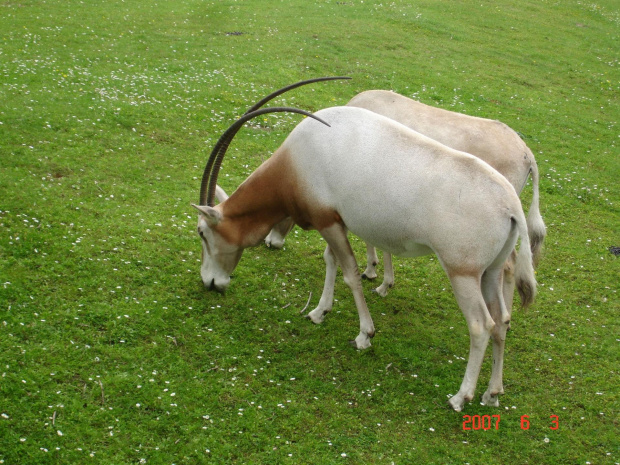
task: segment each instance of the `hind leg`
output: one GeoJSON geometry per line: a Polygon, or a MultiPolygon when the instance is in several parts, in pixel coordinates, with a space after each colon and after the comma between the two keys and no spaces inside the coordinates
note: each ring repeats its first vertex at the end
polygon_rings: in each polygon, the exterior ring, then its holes
{"type": "Polygon", "coordinates": [[[470,351],[465,375],[458,393],[449,400],[450,405],[457,411],[461,411],[465,403],[473,399],[476,385],[485,352],[494,322],[489,313],[482,294],[479,276],[463,275],[454,275],[450,277],[455,296],[467,322],[470,336],[470,351]]]}
{"type": "Polygon", "coordinates": [[[483,394],[482,399],[484,405],[498,407],[499,403],[498,395],[504,393],[503,384],[503,367],[506,332],[510,323],[510,314],[505,304],[502,287],[505,270],[505,268],[487,270],[483,276],[482,281],[482,287],[483,295],[491,316],[495,324],[491,332],[493,352],[493,361],[491,377],[487,391],[483,394]]]}

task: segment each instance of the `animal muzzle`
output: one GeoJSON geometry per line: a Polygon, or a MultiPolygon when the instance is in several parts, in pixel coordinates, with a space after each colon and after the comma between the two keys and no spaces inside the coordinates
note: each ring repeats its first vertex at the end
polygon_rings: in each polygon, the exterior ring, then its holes
{"type": "Polygon", "coordinates": [[[205,288],[206,288],[211,291],[215,291],[222,294],[225,292],[228,286],[229,282],[229,279],[225,282],[221,283],[216,283],[215,278],[214,278],[209,282],[204,282],[205,288]]]}

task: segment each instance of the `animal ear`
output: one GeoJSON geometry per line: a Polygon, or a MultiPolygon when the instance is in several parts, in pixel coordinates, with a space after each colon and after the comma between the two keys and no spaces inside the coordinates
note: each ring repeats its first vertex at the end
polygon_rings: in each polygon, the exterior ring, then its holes
{"type": "Polygon", "coordinates": [[[229,196],[226,193],[219,185],[216,185],[216,188],[215,195],[218,201],[221,203],[228,199],[229,196]]]}
{"type": "Polygon", "coordinates": [[[211,207],[207,206],[201,206],[193,204],[191,205],[198,210],[205,218],[210,226],[215,226],[221,221],[222,217],[221,213],[217,210],[211,207]]]}

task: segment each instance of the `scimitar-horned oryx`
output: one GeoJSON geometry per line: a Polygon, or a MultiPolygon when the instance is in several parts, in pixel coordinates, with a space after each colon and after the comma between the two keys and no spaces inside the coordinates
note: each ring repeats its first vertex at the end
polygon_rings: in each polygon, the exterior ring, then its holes
{"type": "MultiPolygon", "coordinates": [[[[356,95],[346,105],[364,108],[388,117],[447,146],[473,155],[485,161],[507,178],[519,195],[523,189],[530,175],[532,180],[532,197],[527,218],[528,232],[535,266],[540,256],[543,242],[546,235],[546,229],[540,213],[539,200],[539,174],[534,155],[517,133],[506,125],[498,121],[458,113],[427,105],[391,91],[379,90],[369,90],[356,95]]],[[[505,263],[503,291],[508,311],[511,312],[513,296],[515,288],[514,269],[516,256],[513,252],[505,263]]],[[[274,227],[265,241],[269,247],[280,248],[284,245],[284,238],[294,225],[292,219],[285,219],[274,227]]],[[[307,316],[314,320],[315,316],[330,310],[333,304],[334,282],[326,280],[319,306],[307,316]]],[[[394,272],[390,254],[384,253],[384,279],[381,285],[374,290],[384,297],[394,284],[394,272]]],[[[375,247],[367,243],[367,267],[361,277],[371,279],[377,278],[376,267],[379,263],[375,247]]],[[[381,195],[380,189],[374,184],[366,189],[367,195],[381,195]]]]}
{"type": "Polygon", "coordinates": [[[510,319],[502,293],[503,266],[520,236],[521,242],[515,268],[515,279],[524,307],[534,300],[536,285],[525,216],[514,188],[504,177],[486,163],[471,155],[451,149],[391,119],[364,109],[352,107],[332,107],[313,114],[329,126],[307,118],[296,127],[272,156],[247,178],[231,196],[215,207],[214,200],[218,171],[227,145],[243,123],[252,117],[274,109],[257,110],[236,122],[222,137],[227,143],[214,148],[203,179],[208,179],[208,187],[201,189],[198,228],[203,250],[201,277],[205,286],[223,291],[229,286],[231,274],[237,265],[245,248],[260,244],[275,225],[289,216],[303,229],[317,229],[328,245],[324,255],[328,271],[341,267],[345,282],[352,291],[360,319],[360,332],[353,343],[358,349],[369,348],[375,329],[363,295],[359,270],[347,237],[347,230],[388,253],[411,257],[435,253],[449,278],[458,304],[466,319],[470,335],[470,351],[465,375],[459,390],[448,402],[459,412],[466,402],[472,399],[488,340],[492,336],[494,361],[489,386],[482,399],[486,405],[499,405],[498,394],[503,393],[502,373],[505,335],[510,319]],[[381,185],[381,195],[359,200],[359,192],[364,192],[367,185],[381,185]]]}

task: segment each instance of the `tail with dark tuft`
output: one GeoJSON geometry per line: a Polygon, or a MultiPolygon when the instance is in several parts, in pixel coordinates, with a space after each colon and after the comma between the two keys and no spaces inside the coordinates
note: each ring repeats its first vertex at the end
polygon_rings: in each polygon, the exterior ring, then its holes
{"type": "Polygon", "coordinates": [[[532,199],[528,213],[527,224],[528,235],[532,254],[534,267],[537,266],[542,250],[542,245],[546,235],[546,228],[540,213],[539,202],[539,177],[538,168],[535,161],[534,161],[531,168],[532,184],[533,192],[532,199]]]}
{"type": "Polygon", "coordinates": [[[516,260],[515,273],[515,284],[521,298],[522,308],[526,308],[533,303],[536,295],[536,289],[537,285],[534,271],[533,256],[525,220],[524,215],[520,213],[519,218],[513,217],[513,221],[515,221],[521,238],[521,242],[516,260]]]}

